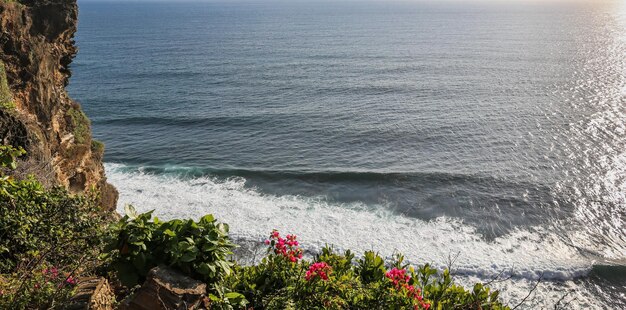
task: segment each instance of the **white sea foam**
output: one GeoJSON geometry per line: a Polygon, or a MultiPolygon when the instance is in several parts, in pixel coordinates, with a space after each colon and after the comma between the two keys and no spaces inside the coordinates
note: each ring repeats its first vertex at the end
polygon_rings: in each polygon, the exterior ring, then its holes
{"type": "MultiPolygon", "coordinates": [[[[155,209],[155,215],[163,219],[180,218],[197,218],[208,213],[214,214],[219,220],[230,224],[232,236],[236,239],[261,240],[274,228],[286,233],[297,234],[308,250],[314,251],[326,243],[358,252],[374,249],[387,256],[397,251],[403,253],[411,262],[420,263],[430,262],[442,267],[449,261],[449,257],[458,255],[455,265],[457,273],[469,283],[475,279],[488,279],[502,272],[512,272],[516,281],[498,284],[507,300],[520,300],[542,273],[544,279],[558,282],[543,284],[539,288],[547,305],[551,299],[555,302],[563,295],[553,293],[577,288],[573,280],[588,273],[594,262],[553,234],[539,229],[519,230],[489,242],[485,241],[473,228],[456,219],[440,218],[429,222],[390,213],[381,206],[367,206],[360,204],[339,204],[329,203],[322,199],[305,198],[296,196],[280,196],[264,195],[253,189],[245,188],[245,180],[240,178],[219,181],[208,177],[186,180],[173,177],[152,175],[137,171],[130,171],[120,164],[106,164],[108,178],[120,191],[119,211],[123,212],[124,204],[132,204],[141,212],[155,209]]],[[[577,290],[577,294],[585,294],[577,290]]]]}

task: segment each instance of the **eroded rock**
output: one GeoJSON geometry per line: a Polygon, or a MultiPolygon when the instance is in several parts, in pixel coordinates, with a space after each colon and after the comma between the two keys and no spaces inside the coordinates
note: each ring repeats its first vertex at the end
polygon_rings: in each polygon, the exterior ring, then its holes
{"type": "Polygon", "coordinates": [[[203,306],[202,301],[206,293],[206,284],[184,275],[170,268],[164,267],[155,267],[150,271],[144,284],[126,304],[123,309],[141,310],[172,309],[199,309],[203,306]]]}
{"type": "Polygon", "coordinates": [[[117,199],[117,193],[113,187],[107,184],[102,161],[102,146],[92,140],[90,123],[79,105],[69,97],[65,88],[71,75],[70,64],[77,51],[74,40],[78,19],[78,8],[75,0],[22,0],[18,1],[0,1],[0,86],[0,143],[23,147],[28,153],[25,162],[38,163],[33,167],[23,167],[36,176],[48,177],[41,183],[66,186],[73,194],[87,191],[94,187],[100,190],[102,199],[101,204],[106,209],[114,210],[117,199]],[[38,172],[39,166],[44,167],[45,171],[38,172]]]}

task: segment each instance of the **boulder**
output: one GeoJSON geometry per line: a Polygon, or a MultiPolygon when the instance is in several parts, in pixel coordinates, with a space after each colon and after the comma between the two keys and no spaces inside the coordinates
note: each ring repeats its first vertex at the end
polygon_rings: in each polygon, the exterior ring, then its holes
{"type": "Polygon", "coordinates": [[[151,269],[143,286],[121,307],[125,309],[142,310],[173,309],[199,309],[203,306],[203,302],[206,292],[206,284],[184,275],[170,268],[161,266],[151,269]]]}

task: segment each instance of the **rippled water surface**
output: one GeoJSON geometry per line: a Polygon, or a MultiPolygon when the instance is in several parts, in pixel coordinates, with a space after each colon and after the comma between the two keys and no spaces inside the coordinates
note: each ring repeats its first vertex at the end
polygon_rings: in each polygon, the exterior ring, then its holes
{"type": "Polygon", "coordinates": [[[155,209],[159,217],[196,217],[209,212],[230,223],[235,237],[242,243],[257,241],[274,228],[299,234],[312,252],[325,243],[358,250],[376,248],[386,255],[398,250],[416,263],[433,262],[440,267],[457,254],[456,274],[460,282],[485,281],[505,270],[513,279],[496,284],[513,306],[526,295],[535,280],[542,278],[531,305],[550,307],[561,298],[575,308],[626,308],[626,53],[626,5],[615,3],[581,5],[501,5],[410,3],[146,3],[102,3],[80,2],[80,24],[76,39],[80,51],[73,65],[70,94],[82,103],[92,121],[95,136],[106,143],[107,175],[121,192],[120,203],[133,203],[141,210],[155,209]]]}

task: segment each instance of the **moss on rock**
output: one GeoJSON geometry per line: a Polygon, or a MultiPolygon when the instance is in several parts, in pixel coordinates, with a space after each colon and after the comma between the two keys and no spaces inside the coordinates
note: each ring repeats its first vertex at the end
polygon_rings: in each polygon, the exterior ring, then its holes
{"type": "Polygon", "coordinates": [[[15,105],[8,83],[4,63],[0,60],[0,108],[8,110],[12,110],[15,109],[15,105]]]}
{"type": "Polygon", "coordinates": [[[69,116],[70,121],[73,129],[72,133],[73,133],[76,144],[83,144],[87,142],[90,137],[90,123],[87,117],[82,110],[71,107],[73,108],[68,109],[66,116],[69,116]]]}
{"type": "Polygon", "coordinates": [[[92,138],[91,145],[91,152],[97,154],[101,156],[104,152],[104,150],[105,146],[103,142],[93,139],[92,138]]]}

